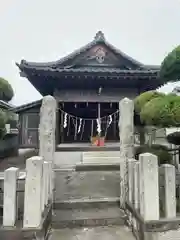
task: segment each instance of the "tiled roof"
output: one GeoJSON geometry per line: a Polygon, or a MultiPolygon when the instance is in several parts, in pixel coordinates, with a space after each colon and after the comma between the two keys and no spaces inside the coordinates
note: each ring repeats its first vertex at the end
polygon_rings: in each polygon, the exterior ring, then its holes
{"type": "Polygon", "coordinates": [[[0,107],[7,109],[10,109],[15,107],[10,103],[6,102],[2,100],[0,100],[0,107]]]}
{"type": "Polygon", "coordinates": [[[24,60],[23,59],[19,65],[17,62],[17,66],[22,70],[23,67],[34,67],[39,68],[43,67],[44,68],[48,67],[53,68],[57,66],[61,67],[62,66],[63,68],[63,63],[68,60],[71,59],[75,58],[78,55],[88,50],[92,47],[100,43],[103,43],[115,53],[125,58],[130,61],[134,64],[142,68],[147,70],[150,69],[159,69],[159,66],[147,65],[145,65],[134,59],[118,49],[111,44],[105,39],[104,34],[100,31],[98,32],[97,32],[95,37],[93,41],[90,42],[84,46],[76,50],[70,54],[64,57],[59,60],[51,62],[37,63],[39,62],[29,62],[24,60]]]}
{"type": "Polygon", "coordinates": [[[125,74],[148,74],[148,75],[152,74],[156,74],[159,72],[156,68],[156,70],[146,69],[139,69],[131,70],[133,69],[127,70],[122,69],[118,68],[104,67],[91,67],[93,66],[74,68],[59,68],[36,66],[30,66],[26,65],[24,66],[23,67],[24,72],[25,71],[29,69],[36,71],[47,71],[63,73],[108,73],[125,74]]]}
{"type": "Polygon", "coordinates": [[[33,107],[35,107],[39,105],[41,105],[42,101],[42,99],[39,100],[35,101],[34,101],[30,103],[24,104],[17,107],[13,108],[13,111],[16,113],[18,113],[24,110],[27,110],[33,107]]]}

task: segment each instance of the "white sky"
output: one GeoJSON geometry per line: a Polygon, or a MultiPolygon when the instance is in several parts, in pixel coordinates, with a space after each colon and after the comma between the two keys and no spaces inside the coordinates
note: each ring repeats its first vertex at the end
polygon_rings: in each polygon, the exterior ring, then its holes
{"type": "MultiPolygon", "coordinates": [[[[26,79],[19,76],[19,71],[15,64],[23,59],[30,61],[53,61],[62,57],[92,40],[95,34],[98,30],[102,30],[109,42],[110,42],[121,50],[144,64],[160,64],[166,54],[176,46],[180,44],[180,33],[179,29],[180,17],[180,0],[106,0],[93,0],[89,1],[85,0],[25,0],[0,0],[0,76],[6,78],[12,85],[15,91],[14,104],[18,105],[33,101],[40,98],[40,95],[26,79]]],[[[175,84],[164,87],[164,91],[171,91],[175,84]]]]}

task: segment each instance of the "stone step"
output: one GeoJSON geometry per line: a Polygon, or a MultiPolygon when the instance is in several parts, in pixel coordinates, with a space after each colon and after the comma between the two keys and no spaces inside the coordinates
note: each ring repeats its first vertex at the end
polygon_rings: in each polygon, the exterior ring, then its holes
{"type": "Polygon", "coordinates": [[[113,163],[99,163],[101,164],[93,163],[88,163],[76,164],[75,169],[75,170],[80,172],[81,171],[120,171],[120,164],[119,162],[115,162],[113,163]]]}
{"type": "Polygon", "coordinates": [[[55,185],[54,198],[56,202],[75,199],[100,198],[105,198],[112,197],[119,198],[120,194],[120,176],[119,171],[113,170],[115,171],[85,171],[65,170],[55,171],[55,185]]]}
{"type": "Polygon", "coordinates": [[[54,164],[55,168],[60,168],[63,166],[69,166],[78,164],[83,163],[94,163],[92,164],[98,163],[96,164],[103,163],[116,163],[120,161],[120,152],[118,151],[98,151],[84,152],[80,152],[74,151],[76,152],[55,152],[54,159],[54,164]]]}
{"type": "Polygon", "coordinates": [[[87,157],[82,159],[82,163],[85,164],[98,164],[96,165],[103,163],[101,164],[107,163],[111,164],[112,163],[116,163],[120,162],[120,156],[118,157],[87,157]]]}
{"type": "Polygon", "coordinates": [[[56,228],[57,229],[70,227],[68,228],[80,227],[91,226],[91,227],[95,226],[99,226],[120,225],[124,225],[125,223],[126,217],[124,213],[120,208],[116,207],[109,207],[107,208],[102,208],[104,209],[98,208],[85,208],[69,209],[53,210],[52,224],[52,228],[56,228]]]}
{"type": "Polygon", "coordinates": [[[118,151],[97,151],[95,152],[83,152],[82,155],[82,163],[85,164],[99,164],[108,163],[108,164],[112,163],[116,163],[120,162],[120,152],[118,151]]]}
{"type": "Polygon", "coordinates": [[[91,151],[93,152],[87,151],[89,152],[83,152],[82,155],[82,159],[91,158],[113,158],[111,159],[115,158],[119,158],[120,156],[120,151],[91,151]]]}
{"type": "Polygon", "coordinates": [[[51,234],[49,240],[61,240],[59,239],[66,240],[101,240],[99,239],[108,240],[135,240],[135,238],[132,233],[132,230],[129,228],[125,226],[108,226],[104,227],[95,227],[71,229],[65,228],[67,229],[59,229],[61,230],[52,229],[51,234]]]}
{"type": "Polygon", "coordinates": [[[67,209],[76,209],[80,208],[83,209],[92,208],[105,209],[109,207],[119,207],[120,204],[119,199],[120,198],[102,198],[92,199],[86,198],[88,199],[83,198],[85,199],[75,199],[64,201],[54,202],[53,204],[53,208],[54,210],[67,209]]]}

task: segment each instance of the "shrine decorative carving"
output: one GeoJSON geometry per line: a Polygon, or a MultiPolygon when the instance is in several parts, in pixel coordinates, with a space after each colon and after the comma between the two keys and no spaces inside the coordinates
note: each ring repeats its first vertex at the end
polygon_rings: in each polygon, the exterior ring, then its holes
{"type": "Polygon", "coordinates": [[[99,64],[103,63],[107,55],[107,51],[102,47],[96,47],[98,48],[93,48],[89,55],[87,56],[87,60],[94,60],[94,59],[99,63],[101,63],[99,64]]]}

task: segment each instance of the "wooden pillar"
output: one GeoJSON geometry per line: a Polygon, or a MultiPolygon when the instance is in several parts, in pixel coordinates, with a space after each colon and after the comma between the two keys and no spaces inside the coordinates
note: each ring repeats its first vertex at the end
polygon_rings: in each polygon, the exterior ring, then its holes
{"type": "MultiPolygon", "coordinates": [[[[64,141],[64,127],[63,126],[64,118],[63,114],[64,115],[62,111],[61,110],[59,114],[61,115],[58,117],[62,118],[60,120],[60,143],[63,143],[64,141]]],[[[64,108],[63,109],[63,105],[62,103],[60,108],[63,110],[64,108]]]]}
{"type": "Polygon", "coordinates": [[[57,101],[57,107],[58,105],[56,115],[56,133],[55,131],[56,137],[56,147],[60,142],[60,115],[59,104],[57,101]]]}
{"type": "MultiPolygon", "coordinates": [[[[112,140],[115,140],[116,142],[117,139],[118,125],[116,121],[116,115],[113,115],[112,118],[113,123],[112,121],[113,126],[112,135],[112,140]]],[[[117,103],[112,103],[113,110],[114,108],[113,104],[114,106],[115,104],[115,108],[116,110],[117,103]]]]}
{"type": "MultiPolygon", "coordinates": [[[[101,106],[99,101],[98,106],[98,119],[100,127],[101,127],[101,106]]],[[[101,136],[101,132],[97,134],[99,135],[100,136],[101,136]]]]}

